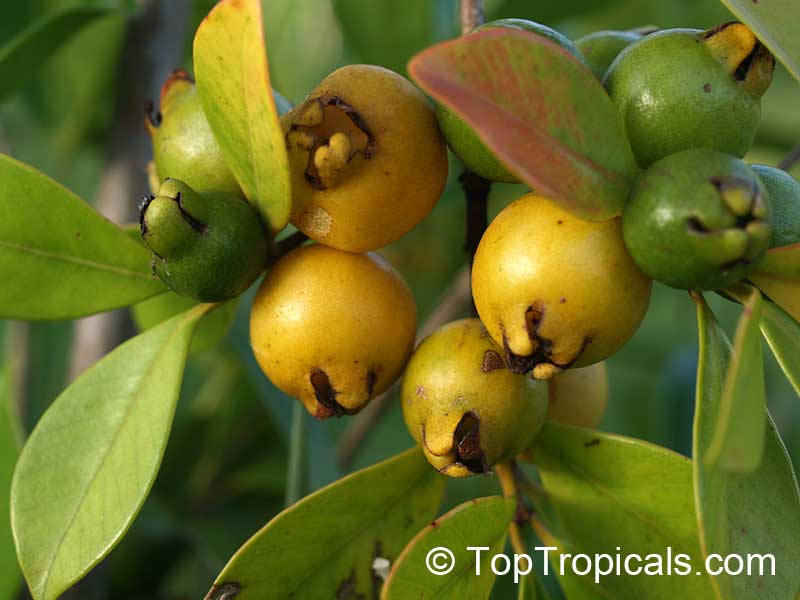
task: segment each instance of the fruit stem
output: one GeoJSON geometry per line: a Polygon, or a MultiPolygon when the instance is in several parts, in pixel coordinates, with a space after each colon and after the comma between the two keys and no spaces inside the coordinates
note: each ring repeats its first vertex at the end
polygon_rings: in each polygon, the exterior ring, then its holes
{"type": "Polygon", "coordinates": [[[526,523],[530,518],[530,513],[524,505],[523,496],[519,493],[517,477],[515,472],[517,469],[516,462],[512,459],[495,465],[494,470],[498,478],[504,497],[509,498],[515,498],[517,503],[517,508],[514,520],[509,525],[509,535],[512,546],[516,554],[526,554],[525,546],[520,527],[520,523],[526,523]]]}
{"type": "Polygon", "coordinates": [[[780,162],[779,168],[785,171],[788,171],[800,161],[800,143],[780,162]]]}
{"type": "Polygon", "coordinates": [[[460,0],[460,20],[463,35],[483,24],[484,20],[483,4],[482,0],[460,0]]]}
{"type": "Polygon", "coordinates": [[[292,505],[302,498],[305,492],[306,472],[307,428],[307,411],[301,403],[295,401],[293,409],[289,443],[289,454],[285,501],[287,507],[292,505]]]}

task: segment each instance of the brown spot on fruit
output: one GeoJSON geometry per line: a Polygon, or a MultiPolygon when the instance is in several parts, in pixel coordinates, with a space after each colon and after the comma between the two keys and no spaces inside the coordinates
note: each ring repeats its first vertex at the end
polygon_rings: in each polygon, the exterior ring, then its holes
{"type": "Polygon", "coordinates": [[[712,87],[710,83],[706,83],[703,87],[703,91],[706,93],[710,93],[712,91],[712,87]]]}
{"type": "Polygon", "coordinates": [[[505,368],[505,363],[500,354],[493,350],[487,350],[484,354],[481,366],[481,372],[486,373],[499,369],[505,368]]]}

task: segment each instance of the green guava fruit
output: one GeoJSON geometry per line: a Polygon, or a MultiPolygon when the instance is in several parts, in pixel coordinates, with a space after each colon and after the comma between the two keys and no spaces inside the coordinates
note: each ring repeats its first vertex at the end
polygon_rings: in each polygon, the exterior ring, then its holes
{"type": "Polygon", "coordinates": [[[772,231],[767,191],[755,171],[739,159],[717,151],[705,149],[692,149],[677,153],[660,160],[640,175],[635,182],[623,213],[623,234],[625,242],[635,262],[645,274],[672,287],[702,290],[722,289],[746,277],[769,246],[772,231]]]}

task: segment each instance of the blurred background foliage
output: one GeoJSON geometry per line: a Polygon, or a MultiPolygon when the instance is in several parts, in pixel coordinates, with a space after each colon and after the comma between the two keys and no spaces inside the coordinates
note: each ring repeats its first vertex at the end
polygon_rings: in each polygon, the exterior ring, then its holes
{"type": "MultiPolygon", "coordinates": [[[[234,326],[222,345],[191,357],[171,440],[153,493],[130,533],[108,559],[68,597],[91,598],[182,600],[201,598],[228,557],[254,532],[282,508],[286,478],[287,439],[292,402],[265,380],[251,356],[247,332],[249,300],[240,303],[234,326]]],[[[133,220],[138,197],[146,192],[147,141],[142,123],[144,101],[157,98],[160,81],[175,67],[191,68],[191,39],[196,26],[215,3],[211,0],[105,2],[31,0],[4,3],[0,29],[0,49],[20,32],[50,15],[75,5],[104,5],[113,10],[76,31],[18,91],[0,100],[0,150],[36,167],[100,207],[121,156],[137,176],[118,192],[130,200],[123,213],[133,220]]],[[[345,63],[369,62],[404,72],[407,60],[419,49],[457,34],[457,0],[264,0],[265,26],[273,86],[296,103],[326,74],[345,63]]],[[[697,346],[694,308],[686,293],[656,285],[650,312],[635,338],[610,361],[611,401],[602,429],[654,441],[688,455],[690,448],[697,346]]],[[[0,402],[10,401],[12,413],[21,417],[23,436],[76,373],[73,364],[75,322],[21,324],[0,321],[0,402]]],[[[595,30],[644,26],[706,28],[733,19],[717,0],[568,0],[561,2],[532,2],[528,0],[486,0],[487,18],[518,17],[541,21],[574,38],[595,30]]],[[[462,167],[452,159],[449,186],[433,214],[411,234],[383,251],[412,284],[423,320],[464,262],[464,206],[457,179],[462,167]]],[[[413,444],[395,402],[362,443],[349,467],[336,463],[337,442],[351,421],[309,422],[308,491],[315,490],[350,471],[383,459],[413,444]]],[[[762,128],[749,160],[774,165],[800,140],[800,87],[778,66],[774,82],[764,99],[762,128]]],[[[800,459],[800,404],[770,355],[766,359],[768,403],[796,464],[800,459]]],[[[449,483],[447,507],[474,496],[498,493],[493,477],[478,477],[449,483]]],[[[17,584],[6,521],[0,522],[0,598],[12,597],[17,584]]],[[[492,192],[490,209],[493,214],[524,191],[519,186],[497,185],[492,192]]],[[[714,296],[711,303],[730,334],[740,309],[714,296]]],[[[0,415],[0,444],[17,435],[0,415]]],[[[508,582],[501,582],[495,596],[512,597],[508,582]]],[[[124,336],[136,334],[131,321],[124,315],[124,336]]],[[[6,486],[10,466],[0,464],[0,481],[6,486]]]]}

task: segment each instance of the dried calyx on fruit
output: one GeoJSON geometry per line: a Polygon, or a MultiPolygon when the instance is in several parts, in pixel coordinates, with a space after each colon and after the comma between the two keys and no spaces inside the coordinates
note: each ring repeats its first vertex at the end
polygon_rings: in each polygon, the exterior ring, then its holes
{"type": "Polygon", "coordinates": [[[648,276],[674,287],[688,289],[721,289],[745,277],[754,267],[768,247],[772,232],[767,194],[757,175],[748,165],[732,156],[711,150],[696,149],[684,151],[660,160],[639,176],[634,184],[623,214],[623,227],[625,242],[637,264],[648,276]]]}
{"type": "Polygon", "coordinates": [[[429,462],[440,472],[453,477],[463,477],[487,472],[495,463],[512,458],[526,449],[540,430],[543,423],[547,406],[546,386],[527,377],[512,373],[506,366],[501,349],[493,341],[478,319],[466,319],[446,325],[424,340],[411,358],[402,385],[402,407],[405,421],[410,433],[421,446],[429,462]]]}
{"type": "Polygon", "coordinates": [[[145,198],[140,207],[140,222],[142,239],[154,255],[153,266],[158,277],[177,293],[206,302],[218,302],[233,298],[245,291],[263,271],[268,251],[267,235],[255,210],[244,200],[234,195],[223,192],[197,192],[181,181],[170,179],[163,183],[157,195],[145,198]]]}
{"type": "Polygon", "coordinates": [[[743,157],[752,144],[760,119],[760,99],[772,81],[775,59],[747,27],[740,23],[729,23],[704,32],[690,29],[670,29],[649,35],[629,46],[620,53],[607,72],[603,82],[620,112],[627,135],[639,164],[644,168],[666,156],[689,148],[708,148],[743,157]]]}
{"type": "Polygon", "coordinates": [[[319,419],[356,413],[377,395],[389,388],[399,377],[412,351],[416,335],[416,308],[413,295],[402,277],[389,263],[376,254],[354,254],[314,244],[297,249],[284,256],[272,267],[258,291],[251,310],[250,331],[251,345],[261,369],[278,388],[301,401],[312,415],[319,419]]]}
{"type": "MultiPolygon", "coordinates": [[[[482,177],[491,181],[517,183],[519,179],[501,163],[468,124],[444,105],[436,104],[436,115],[439,125],[450,149],[468,168],[482,177]]],[[[489,29],[511,29],[525,31],[543,37],[559,46],[571,54],[579,61],[586,64],[584,57],[571,41],[561,33],[545,25],[524,19],[508,18],[489,22],[474,30],[479,31],[489,29]]]]}
{"type": "Polygon", "coordinates": [[[369,65],[353,65],[339,69],[324,79],[308,98],[282,118],[292,177],[292,223],[312,239],[329,246],[348,251],[361,252],[378,248],[396,240],[416,226],[433,208],[441,195],[447,178],[447,159],[445,145],[437,126],[432,107],[422,93],[403,77],[389,70],[369,65]]]}
{"type": "Polygon", "coordinates": [[[619,219],[603,222],[588,222],[579,219],[557,206],[552,200],[530,193],[510,204],[491,222],[476,251],[472,274],[473,297],[480,317],[495,341],[503,347],[510,369],[521,374],[531,370],[534,378],[547,379],[572,366],[586,366],[603,360],[619,350],[637,329],[647,310],[652,283],[637,267],[624,246],[619,219]]]}

